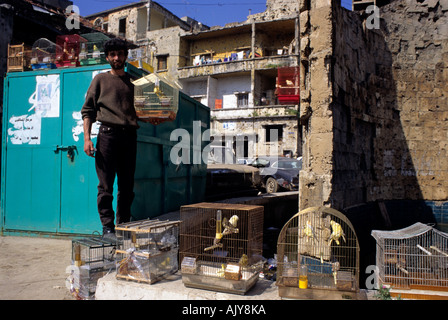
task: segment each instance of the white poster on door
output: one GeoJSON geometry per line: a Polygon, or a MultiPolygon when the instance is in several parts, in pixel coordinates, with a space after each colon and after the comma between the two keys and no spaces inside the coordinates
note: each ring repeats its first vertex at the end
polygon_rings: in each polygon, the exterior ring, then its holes
{"type": "Polygon", "coordinates": [[[36,85],[35,90],[29,98],[28,100],[30,107],[27,114],[18,116],[13,116],[9,119],[9,123],[13,125],[8,129],[8,133],[9,141],[13,144],[30,144],[37,145],[41,143],[41,136],[42,118],[55,117],[59,117],[60,113],[60,84],[59,75],[44,75],[40,76],[36,76],[36,85]]]}

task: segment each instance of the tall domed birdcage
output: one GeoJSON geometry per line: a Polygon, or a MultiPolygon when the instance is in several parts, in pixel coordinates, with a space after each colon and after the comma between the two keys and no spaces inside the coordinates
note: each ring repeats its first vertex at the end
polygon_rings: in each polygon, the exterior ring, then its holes
{"type": "Polygon", "coordinates": [[[356,298],[359,291],[359,243],[354,228],[348,219],[340,212],[331,208],[323,207],[312,207],[301,211],[292,217],[281,230],[277,245],[277,283],[280,297],[303,299],[329,299],[356,298]]]}

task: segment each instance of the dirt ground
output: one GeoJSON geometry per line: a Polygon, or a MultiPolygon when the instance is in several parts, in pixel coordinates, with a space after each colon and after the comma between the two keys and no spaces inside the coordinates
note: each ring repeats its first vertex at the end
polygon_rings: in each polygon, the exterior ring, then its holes
{"type": "Polygon", "coordinates": [[[68,276],[66,269],[71,263],[71,240],[46,238],[28,237],[2,236],[0,239],[0,300],[75,300],[66,286],[65,281],[68,276]]]}

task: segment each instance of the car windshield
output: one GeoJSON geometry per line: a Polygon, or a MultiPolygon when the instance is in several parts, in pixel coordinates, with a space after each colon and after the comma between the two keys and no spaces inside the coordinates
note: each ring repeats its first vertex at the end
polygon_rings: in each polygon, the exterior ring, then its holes
{"type": "Polygon", "coordinates": [[[276,168],[285,169],[301,169],[301,162],[297,160],[281,160],[283,161],[279,161],[272,164],[272,167],[276,168]]]}
{"type": "Polygon", "coordinates": [[[284,169],[301,169],[302,163],[301,161],[293,159],[284,159],[277,161],[277,159],[273,158],[274,159],[266,158],[257,158],[252,164],[252,165],[260,167],[268,167],[284,169]]]}

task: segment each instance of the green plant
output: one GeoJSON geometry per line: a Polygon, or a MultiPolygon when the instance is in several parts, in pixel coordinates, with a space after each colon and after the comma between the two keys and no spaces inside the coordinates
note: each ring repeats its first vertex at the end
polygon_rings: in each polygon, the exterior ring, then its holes
{"type": "MultiPolygon", "coordinates": [[[[393,299],[390,293],[391,288],[386,286],[382,286],[382,287],[378,289],[376,294],[373,296],[378,300],[393,300],[393,299]]],[[[397,300],[401,300],[401,296],[400,295],[395,299],[397,300]]]]}

